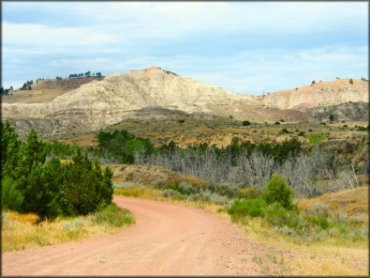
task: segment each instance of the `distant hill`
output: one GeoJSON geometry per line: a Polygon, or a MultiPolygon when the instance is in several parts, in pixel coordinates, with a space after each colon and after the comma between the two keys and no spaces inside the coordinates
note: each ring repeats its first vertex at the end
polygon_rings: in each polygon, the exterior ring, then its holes
{"type": "MultiPolygon", "coordinates": [[[[271,122],[283,119],[289,122],[302,122],[315,120],[316,116],[320,114],[321,108],[316,111],[307,109],[337,105],[348,101],[368,103],[368,82],[355,79],[351,85],[349,79],[344,79],[327,82],[321,82],[294,90],[288,90],[261,97],[237,94],[215,86],[184,77],[158,67],[152,67],[141,70],[132,70],[125,74],[115,74],[105,77],[98,77],[40,81],[33,86],[33,90],[25,92],[23,97],[15,98],[17,93],[4,97],[2,106],[3,118],[13,119],[21,128],[34,127],[42,133],[55,133],[88,132],[119,123],[128,118],[171,117],[175,114],[166,112],[167,110],[176,111],[180,113],[202,115],[213,115],[217,117],[258,122],[271,122]],[[53,90],[55,95],[51,98],[45,97],[53,90]]],[[[352,117],[351,113],[346,114],[352,117]]]]}
{"type": "Polygon", "coordinates": [[[304,87],[277,92],[263,97],[262,99],[262,103],[268,106],[283,109],[293,109],[302,110],[322,106],[337,105],[343,103],[350,102],[369,102],[368,89],[369,91],[369,85],[368,81],[356,79],[347,79],[338,79],[333,81],[323,82],[320,81],[304,87]]]}

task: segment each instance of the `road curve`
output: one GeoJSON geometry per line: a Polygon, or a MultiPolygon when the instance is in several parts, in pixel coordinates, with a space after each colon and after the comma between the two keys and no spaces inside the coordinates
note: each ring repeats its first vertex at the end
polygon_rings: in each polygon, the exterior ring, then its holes
{"type": "Polygon", "coordinates": [[[237,226],[217,216],[203,210],[165,202],[123,197],[114,197],[115,201],[118,205],[129,209],[136,216],[136,224],[113,235],[108,235],[97,239],[93,239],[4,253],[2,257],[2,275],[146,275],[259,275],[258,267],[252,260],[256,246],[246,240],[237,226]]]}

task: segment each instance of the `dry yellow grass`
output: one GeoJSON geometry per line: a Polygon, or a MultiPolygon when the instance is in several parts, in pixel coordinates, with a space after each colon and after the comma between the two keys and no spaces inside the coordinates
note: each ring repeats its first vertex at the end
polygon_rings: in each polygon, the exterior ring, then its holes
{"type": "Polygon", "coordinates": [[[297,246],[288,248],[275,245],[270,245],[267,252],[266,250],[262,256],[257,256],[253,259],[260,265],[262,271],[267,275],[285,275],[304,276],[347,276],[351,275],[358,276],[366,276],[368,273],[368,249],[361,249],[345,247],[310,246],[297,246]]]}
{"type": "Polygon", "coordinates": [[[67,91],[66,90],[58,89],[54,89],[50,90],[20,90],[12,93],[12,95],[3,96],[1,100],[5,103],[17,103],[19,102],[24,103],[40,103],[47,102],[51,101],[58,96],[63,94],[67,91]]]}
{"type": "Polygon", "coordinates": [[[26,249],[32,247],[48,245],[88,238],[92,238],[107,234],[109,234],[122,229],[106,222],[97,222],[95,215],[83,216],[72,218],[58,218],[52,221],[44,221],[38,224],[35,224],[38,219],[37,215],[33,214],[22,214],[12,211],[2,211],[2,248],[3,252],[26,249]]]}
{"type": "Polygon", "coordinates": [[[136,186],[134,187],[126,187],[116,188],[114,191],[115,194],[129,197],[133,197],[137,198],[138,197],[146,199],[158,200],[162,200],[166,199],[161,193],[161,191],[152,187],[146,186],[136,186]]]}
{"type": "Polygon", "coordinates": [[[332,212],[344,213],[348,215],[368,215],[369,211],[368,186],[362,186],[356,188],[330,193],[326,193],[319,197],[310,199],[301,199],[298,203],[298,207],[302,210],[307,211],[315,205],[320,204],[326,204],[332,212]]]}
{"type": "MultiPolygon", "coordinates": [[[[260,265],[261,269],[265,275],[299,275],[319,276],[330,275],[335,276],[358,275],[366,275],[368,271],[368,240],[359,244],[353,244],[330,240],[306,244],[296,244],[288,236],[282,235],[277,232],[262,219],[258,218],[248,219],[248,222],[241,226],[245,233],[247,238],[253,242],[264,246],[262,254],[254,258],[255,262],[260,265]]],[[[223,216],[228,217],[228,215],[223,216]]]]}

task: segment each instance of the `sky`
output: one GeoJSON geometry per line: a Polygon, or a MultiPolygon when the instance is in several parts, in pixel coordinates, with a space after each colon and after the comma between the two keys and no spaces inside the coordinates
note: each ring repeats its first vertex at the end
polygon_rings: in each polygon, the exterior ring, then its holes
{"type": "Polygon", "coordinates": [[[2,2],[2,86],[20,87],[27,79],[50,78],[88,71],[100,72],[104,75],[155,66],[239,93],[258,95],[265,93],[308,85],[313,80],[333,80],[337,77],[368,78],[368,2],[358,2],[163,2],[2,2]]]}

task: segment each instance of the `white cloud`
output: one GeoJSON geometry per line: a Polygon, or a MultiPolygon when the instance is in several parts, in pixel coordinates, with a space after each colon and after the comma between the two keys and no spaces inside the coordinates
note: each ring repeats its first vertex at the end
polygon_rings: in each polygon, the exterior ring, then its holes
{"type": "MultiPolygon", "coordinates": [[[[367,73],[367,47],[360,47],[354,43],[350,45],[343,38],[343,44],[323,46],[320,42],[315,47],[315,35],[320,34],[324,37],[335,34],[339,37],[345,35],[351,35],[347,29],[367,35],[367,12],[368,4],[364,2],[314,2],[261,2],[125,2],[79,2],[27,3],[7,2],[2,6],[6,21],[2,22],[3,34],[3,68],[4,80],[21,80],[20,76],[25,79],[65,74],[81,70],[97,70],[108,73],[153,65],[157,65],[188,76],[241,92],[261,92],[299,86],[313,79],[333,79],[336,75],[345,76],[367,73]],[[197,43],[193,36],[205,38],[206,44],[209,33],[216,34],[221,42],[228,35],[249,37],[253,40],[275,39],[278,43],[281,34],[287,40],[305,40],[312,44],[307,48],[278,49],[266,44],[260,50],[246,45],[231,45],[229,49],[221,49],[203,56],[191,50],[178,50],[173,44],[192,46],[197,43]],[[16,15],[23,20],[12,20],[11,15],[16,15]]],[[[217,41],[212,41],[216,48],[217,41]]]]}
{"type": "Polygon", "coordinates": [[[50,27],[38,24],[16,24],[7,22],[3,22],[3,40],[5,45],[28,46],[54,47],[65,46],[93,46],[106,45],[115,41],[115,36],[103,29],[98,29],[93,33],[90,27],[50,27]]]}
{"type": "MultiPolygon", "coordinates": [[[[366,23],[367,3],[291,3],[233,3],[219,2],[209,3],[187,2],[162,2],[158,3],[138,2],[91,3],[83,2],[78,4],[72,3],[55,3],[27,5],[32,10],[41,7],[41,11],[53,14],[72,13],[71,21],[76,25],[68,27],[46,26],[38,24],[19,24],[3,22],[4,38],[5,43],[19,43],[41,45],[45,43],[53,45],[98,45],[113,42],[124,43],[142,39],[148,40],[152,39],[171,40],[194,34],[208,31],[221,32],[239,31],[252,33],[267,33],[274,32],[291,33],[320,32],[324,30],[329,30],[335,26],[351,23],[358,21],[366,23]]],[[[14,3],[7,3],[6,7],[11,7],[14,3]]]]}

